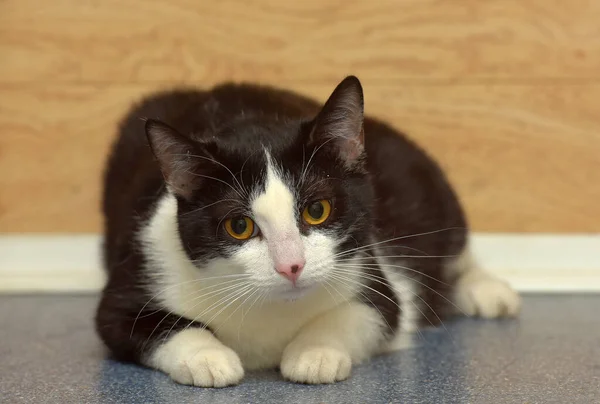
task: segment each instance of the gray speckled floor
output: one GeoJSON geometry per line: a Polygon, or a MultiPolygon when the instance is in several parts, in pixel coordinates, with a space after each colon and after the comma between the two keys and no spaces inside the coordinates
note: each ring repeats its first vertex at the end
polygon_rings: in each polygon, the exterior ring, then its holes
{"type": "Polygon", "coordinates": [[[425,331],[419,347],[376,359],[355,369],[350,380],[335,385],[321,386],[294,385],[283,381],[276,372],[250,374],[241,386],[217,390],[193,388],[174,384],[162,373],[105,359],[103,348],[93,332],[92,317],[96,298],[91,296],[0,296],[0,403],[160,403],[164,402],[183,403],[348,403],[353,402],[400,403],[600,403],[600,296],[530,296],[525,298],[523,313],[519,321],[480,321],[463,319],[447,324],[447,330],[425,331]]]}

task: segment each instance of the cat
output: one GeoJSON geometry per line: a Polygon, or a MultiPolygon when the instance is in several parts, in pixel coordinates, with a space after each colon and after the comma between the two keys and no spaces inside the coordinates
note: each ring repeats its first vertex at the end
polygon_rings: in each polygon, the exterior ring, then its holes
{"type": "Polygon", "coordinates": [[[183,88],[151,95],[133,108],[120,125],[120,134],[109,157],[104,179],[104,263],[109,277],[96,313],[97,332],[116,359],[138,363],[164,372],[178,383],[207,387],[223,387],[240,383],[246,370],[278,368],[286,380],[308,384],[331,383],[349,378],[352,366],[375,355],[407,347],[420,327],[432,326],[457,313],[488,318],[518,315],[520,298],[505,282],[480,269],[470,254],[467,224],[459,201],[440,167],[407,137],[381,121],[364,116],[363,90],[359,79],[349,75],[335,89],[324,105],[289,91],[267,86],[225,83],[206,91],[183,88]]]}

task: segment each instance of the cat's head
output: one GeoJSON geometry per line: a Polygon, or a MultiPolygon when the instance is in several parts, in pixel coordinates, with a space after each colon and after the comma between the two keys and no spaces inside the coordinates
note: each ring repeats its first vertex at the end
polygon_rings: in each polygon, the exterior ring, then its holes
{"type": "Polygon", "coordinates": [[[272,115],[250,114],[193,140],[163,123],[151,120],[147,121],[146,130],[151,147],[159,163],[170,192],[176,196],[178,229],[182,245],[188,257],[196,266],[200,276],[215,277],[226,275],[244,274],[246,280],[269,295],[286,299],[294,299],[331,280],[334,275],[333,269],[347,261],[354,253],[351,249],[368,243],[371,220],[372,190],[367,171],[364,149],[362,88],[357,78],[350,76],[339,84],[316,117],[299,120],[280,119],[272,115]]]}

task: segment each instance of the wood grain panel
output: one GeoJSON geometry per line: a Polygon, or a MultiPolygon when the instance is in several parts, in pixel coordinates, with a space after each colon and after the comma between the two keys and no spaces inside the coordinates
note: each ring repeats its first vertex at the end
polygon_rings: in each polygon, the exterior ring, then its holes
{"type": "Polygon", "coordinates": [[[228,79],[247,79],[272,82],[312,83],[323,80],[334,81],[346,73],[358,74],[369,84],[398,81],[423,82],[489,82],[557,79],[567,81],[600,78],[600,2],[592,0],[445,0],[329,0],[282,1],[278,0],[207,0],[131,1],[109,0],[4,0],[0,5],[0,81],[5,83],[43,81],[83,81],[88,83],[189,81],[206,84],[228,79]]]}
{"type": "MultiPolygon", "coordinates": [[[[385,118],[406,130],[442,162],[459,191],[475,229],[481,231],[506,231],[599,232],[600,228],[600,117],[598,111],[600,84],[564,85],[464,85],[436,86],[410,85],[401,86],[366,85],[367,112],[385,118]]],[[[98,213],[99,176],[107,148],[114,135],[116,122],[132,100],[157,88],[154,84],[70,85],[54,84],[45,86],[0,84],[0,206],[0,232],[91,232],[99,230],[100,221],[98,213]]],[[[336,81],[305,85],[297,83],[290,86],[321,99],[326,98],[336,81]]]]}
{"type": "Polygon", "coordinates": [[[0,93],[0,169],[3,174],[0,180],[0,232],[32,232],[95,231],[99,229],[99,177],[110,140],[114,137],[115,123],[120,115],[125,111],[136,90],[142,92],[143,88],[112,86],[103,87],[77,86],[64,87],[56,86],[25,88],[21,86],[1,86],[0,93]]]}

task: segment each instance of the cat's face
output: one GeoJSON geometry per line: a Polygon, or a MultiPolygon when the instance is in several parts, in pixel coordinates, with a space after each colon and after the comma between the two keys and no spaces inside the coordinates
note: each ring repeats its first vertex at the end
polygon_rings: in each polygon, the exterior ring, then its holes
{"type": "Polygon", "coordinates": [[[161,123],[149,121],[147,125],[148,136],[171,191],[177,196],[179,234],[187,255],[197,266],[201,276],[212,277],[243,274],[245,281],[271,297],[295,300],[319,286],[333,281],[336,267],[344,266],[354,254],[353,248],[368,243],[372,194],[368,175],[364,169],[362,93],[359,82],[354,78],[348,78],[338,86],[318,116],[311,122],[279,122],[267,117],[248,117],[219,130],[202,143],[192,142],[161,123]]]}

